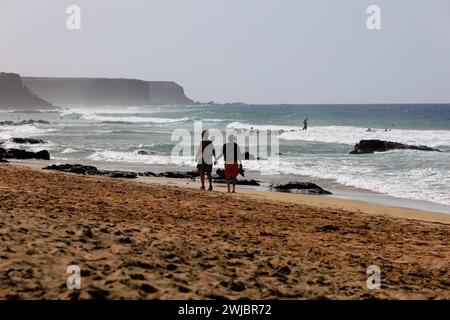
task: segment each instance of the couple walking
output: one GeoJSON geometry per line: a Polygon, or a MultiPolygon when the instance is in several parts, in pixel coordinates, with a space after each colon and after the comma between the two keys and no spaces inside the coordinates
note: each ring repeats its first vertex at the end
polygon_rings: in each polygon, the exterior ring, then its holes
{"type": "Polygon", "coordinates": [[[242,168],[242,155],[239,147],[235,140],[234,135],[228,135],[228,143],[225,143],[222,148],[222,155],[217,156],[213,143],[209,138],[209,133],[207,129],[202,131],[202,140],[196,155],[195,160],[197,163],[197,168],[199,172],[201,182],[201,186],[200,190],[205,191],[205,175],[207,176],[209,184],[209,191],[213,191],[212,182],[212,176],[211,176],[213,164],[213,157],[215,166],[218,161],[223,155],[225,163],[224,169],[228,192],[232,192],[235,193],[236,178],[242,168]],[[230,190],[232,185],[232,191],[230,190]]]}

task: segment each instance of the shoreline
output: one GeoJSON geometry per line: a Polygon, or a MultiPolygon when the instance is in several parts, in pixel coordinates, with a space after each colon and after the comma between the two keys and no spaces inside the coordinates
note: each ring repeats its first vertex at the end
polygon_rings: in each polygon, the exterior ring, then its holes
{"type": "MultiPolygon", "coordinates": [[[[331,197],[338,199],[343,199],[361,201],[366,203],[394,207],[437,213],[450,215],[450,205],[442,204],[425,200],[410,199],[381,193],[375,191],[341,184],[329,179],[310,177],[312,176],[297,175],[293,176],[282,174],[275,176],[262,176],[252,171],[247,171],[245,179],[254,179],[259,181],[263,184],[272,184],[287,183],[292,180],[307,182],[313,182],[333,193],[331,197]]],[[[99,169],[114,170],[121,170],[133,172],[137,172],[152,171],[157,173],[168,171],[196,171],[196,167],[186,166],[181,166],[162,164],[153,164],[149,165],[145,164],[126,163],[116,162],[106,162],[93,160],[85,161],[80,160],[81,164],[97,166],[99,169]]],[[[42,162],[42,166],[46,166],[52,164],[74,163],[78,161],[63,160],[50,160],[50,162],[42,162]]],[[[276,192],[263,185],[259,187],[249,187],[259,191],[265,191],[276,192]]],[[[222,168],[222,166],[214,168],[213,172],[218,168],[222,168]]],[[[178,182],[184,179],[177,179],[178,182]]]]}
{"type": "MultiPolygon", "coordinates": [[[[384,204],[378,204],[360,200],[340,198],[336,195],[312,195],[264,190],[258,187],[237,186],[237,193],[231,196],[239,197],[240,195],[249,196],[253,198],[293,204],[307,205],[319,209],[335,209],[360,212],[379,215],[389,215],[393,217],[419,220],[422,221],[450,224],[450,214],[438,212],[384,204]]],[[[141,183],[166,185],[167,186],[176,186],[195,190],[200,186],[199,182],[187,179],[164,178],[158,177],[139,177],[136,179],[122,179],[126,181],[141,183]]],[[[40,164],[25,162],[11,162],[10,165],[24,166],[45,172],[40,164]]],[[[226,193],[226,184],[214,184],[214,190],[219,192],[226,193]]]]}

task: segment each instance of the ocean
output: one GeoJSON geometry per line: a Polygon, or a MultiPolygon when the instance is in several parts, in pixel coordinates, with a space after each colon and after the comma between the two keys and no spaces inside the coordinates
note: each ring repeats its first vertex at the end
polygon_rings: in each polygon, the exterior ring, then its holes
{"type": "Polygon", "coordinates": [[[48,149],[52,156],[52,163],[73,163],[94,164],[101,168],[143,171],[188,170],[195,166],[192,156],[172,156],[171,152],[178,142],[171,139],[174,130],[194,130],[194,121],[202,121],[203,128],[223,130],[232,129],[238,134],[252,131],[257,134],[270,130],[279,134],[279,159],[275,161],[269,157],[260,160],[244,161],[249,177],[260,179],[266,183],[294,180],[313,181],[324,187],[342,191],[342,195],[357,191],[373,193],[399,199],[410,199],[413,204],[423,203],[434,204],[443,210],[450,212],[450,105],[253,105],[228,104],[222,105],[130,107],[67,108],[60,112],[48,112],[24,113],[16,111],[0,111],[0,120],[48,120],[51,124],[12,126],[0,126],[0,139],[5,141],[3,147],[17,147],[35,150],[48,149]],[[372,154],[358,155],[348,154],[357,142],[363,139],[378,139],[439,148],[442,152],[431,152],[408,150],[398,150],[372,154]],[[17,145],[7,140],[12,137],[34,137],[47,141],[45,145],[17,145]],[[309,119],[308,131],[301,131],[305,116],[309,119]]]}

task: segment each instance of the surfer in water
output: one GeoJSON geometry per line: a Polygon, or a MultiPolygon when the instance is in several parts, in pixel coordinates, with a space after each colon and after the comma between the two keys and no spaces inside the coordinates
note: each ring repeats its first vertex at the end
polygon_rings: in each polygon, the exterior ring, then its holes
{"type": "Polygon", "coordinates": [[[305,118],[303,122],[303,127],[302,131],[306,131],[308,128],[308,118],[305,118]]]}

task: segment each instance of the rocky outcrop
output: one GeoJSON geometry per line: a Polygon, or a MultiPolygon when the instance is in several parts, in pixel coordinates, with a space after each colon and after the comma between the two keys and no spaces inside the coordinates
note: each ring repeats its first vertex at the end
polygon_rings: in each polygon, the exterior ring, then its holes
{"type": "MultiPolygon", "coordinates": [[[[213,176],[213,182],[218,183],[226,183],[225,170],[223,169],[218,169],[216,170],[216,174],[217,175],[213,176]]],[[[239,185],[257,186],[261,186],[260,185],[259,181],[252,179],[237,179],[236,184],[239,185]]]]}
{"type": "Polygon", "coordinates": [[[8,121],[0,121],[0,126],[17,126],[26,125],[43,124],[50,124],[50,122],[49,121],[41,120],[25,120],[16,122],[7,120],[8,121]]]}
{"type": "MultiPolygon", "coordinates": [[[[260,186],[260,184],[257,180],[251,179],[237,179],[236,181],[236,185],[254,186],[260,186]]],[[[216,183],[226,183],[226,180],[224,179],[213,179],[213,182],[216,183]]]]}
{"type": "Polygon", "coordinates": [[[188,179],[194,179],[198,177],[199,177],[199,175],[197,171],[180,172],[178,171],[171,172],[169,171],[170,172],[165,172],[157,174],[156,176],[160,177],[169,178],[188,179]]]}
{"type": "Polygon", "coordinates": [[[292,182],[290,182],[286,184],[275,184],[270,187],[278,191],[293,191],[301,193],[312,194],[332,194],[331,192],[326,190],[315,184],[314,183],[306,182],[290,181],[292,182]]]}
{"type": "Polygon", "coordinates": [[[354,150],[351,151],[350,154],[370,154],[376,152],[385,152],[390,150],[403,149],[407,149],[425,151],[433,151],[440,152],[440,150],[433,148],[425,146],[419,145],[421,146],[409,145],[396,142],[377,140],[362,140],[354,146],[354,150]]]}
{"type": "Polygon", "coordinates": [[[22,79],[19,74],[9,73],[5,73],[1,72],[0,75],[0,108],[5,109],[20,109],[29,110],[39,108],[53,108],[52,104],[44,100],[28,89],[23,83],[22,79]]]}
{"type": "Polygon", "coordinates": [[[61,106],[142,106],[155,104],[159,105],[180,104],[193,104],[193,101],[185,96],[183,88],[177,84],[173,82],[145,81],[136,79],[90,78],[61,78],[39,77],[24,77],[24,83],[34,92],[48,101],[56,105],[61,106]]]}
{"type": "Polygon", "coordinates": [[[47,150],[43,150],[38,152],[34,152],[23,150],[13,148],[9,149],[6,149],[0,148],[0,159],[19,159],[24,160],[28,159],[49,160],[50,160],[50,155],[48,151],[47,150]]]}
{"type": "Polygon", "coordinates": [[[44,141],[39,139],[29,138],[11,138],[10,141],[17,144],[43,144],[46,142],[44,141]]]}
{"type": "Polygon", "coordinates": [[[199,175],[197,171],[188,171],[184,172],[180,171],[169,171],[160,173],[156,173],[149,171],[147,172],[142,172],[138,173],[139,176],[150,177],[174,178],[177,179],[195,179],[200,176],[199,175]]]}
{"type": "Polygon", "coordinates": [[[113,178],[126,178],[130,179],[137,178],[137,174],[133,172],[120,171],[116,171],[100,170],[93,166],[88,166],[77,164],[73,165],[69,164],[64,164],[62,165],[53,165],[42,168],[45,170],[51,170],[71,173],[89,175],[99,176],[103,176],[113,178]]]}

